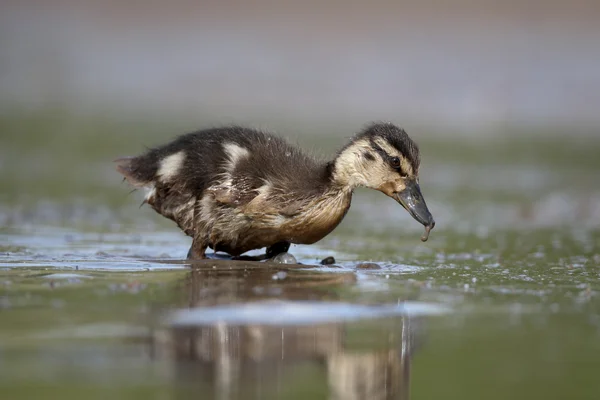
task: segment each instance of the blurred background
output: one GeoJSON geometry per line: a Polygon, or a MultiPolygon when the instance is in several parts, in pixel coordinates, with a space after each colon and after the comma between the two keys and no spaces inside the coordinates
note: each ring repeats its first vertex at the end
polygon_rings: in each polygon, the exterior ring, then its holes
{"type": "Polygon", "coordinates": [[[340,119],[357,124],[372,118],[392,119],[414,124],[421,123],[480,135],[518,124],[565,128],[574,125],[575,134],[600,124],[600,53],[598,49],[600,4],[589,0],[561,1],[557,0],[497,1],[488,0],[416,1],[263,1],[131,1],[7,0],[2,2],[1,29],[0,99],[4,110],[68,109],[72,112],[97,112],[98,108],[120,113],[147,112],[173,113],[206,123],[233,118],[258,118],[267,122],[274,115],[313,122],[340,119]]]}
{"type": "Polygon", "coordinates": [[[599,391],[596,371],[600,352],[600,180],[600,2],[596,0],[382,0],[226,1],[190,0],[4,0],[0,1],[0,391],[8,398],[195,398],[213,388],[223,398],[239,387],[242,398],[264,399],[265,388],[297,398],[360,398],[366,387],[383,398],[533,399],[596,398],[599,391]],[[418,241],[423,228],[392,200],[374,191],[358,190],[347,218],[333,233],[316,245],[291,247],[300,261],[312,263],[333,254],[340,265],[309,270],[257,268],[191,270],[181,262],[191,243],[173,224],[144,206],[140,211],[141,193],[130,194],[111,161],[165,142],[184,132],[234,122],[277,132],[315,154],[327,158],[371,120],[389,120],[405,128],[421,147],[420,185],[437,224],[427,244],[418,241]],[[162,327],[165,332],[151,333],[148,322],[165,310],[266,299],[314,300],[303,318],[355,316],[352,305],[337,312],[332,302],[394,306],[407,299],[434,304],[449,314],[419,322],[419,349],[412,368],[414,319],[344,325],[265,328],[251,320],[241,327],[162,327]],[[175,362],[161,362],[161,354],[176,354],[175,362]]]}

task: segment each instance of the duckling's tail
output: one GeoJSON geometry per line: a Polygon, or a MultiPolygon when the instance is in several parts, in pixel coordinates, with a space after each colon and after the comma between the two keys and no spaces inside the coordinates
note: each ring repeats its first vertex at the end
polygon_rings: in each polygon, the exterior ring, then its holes
{"type": "Polygon", "coordinates": [[[135,166],[137,157],[125,157],[114,160],[116,164],[116,169],[119,173],[123,175],[125,180],[135,187],[143,187],[147,186],[151,184],[151,180],[146,179],[135,166]]]}
{"type": "Polygon", "coordinates": [[[150,156],[146,155],[135,157],[127,157],[115,159],[116,169],[130,184],[136,188],[142,188],[146,189],[146,195],[140,207],[145,204],[149,204],[156,212],[176,222],[181,229],[187,234],[191,236],[194,232],[193,220],[195,203],[193,194],[188,191],[182,191],[178,188],[171,190],[171,184],[162,182],[155,178],[157,170],[156,163],[153,158],[153,153],[150,156]]]}

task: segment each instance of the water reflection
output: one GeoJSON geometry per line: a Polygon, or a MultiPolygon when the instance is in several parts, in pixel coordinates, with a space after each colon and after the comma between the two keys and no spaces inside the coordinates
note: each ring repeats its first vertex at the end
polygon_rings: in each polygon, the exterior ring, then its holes
{"type": "Polygon", "coordinates": [[[156,332],[152,345],[153,357],[168,362],[170,375],[177,387],[192,387],[191,391],[180,396],[187,398],[242,399],[296,398],[357,399],[409,399],[411,359],[415,346],[416,327],[423,326],[418,316],[385,316],[355,320],[350,314],[338,315],[336,305],[344,298],[340,293],[357,279],[354,273],[323,273],[291,267],[274,269],[270,267],[233,263],[228,268],[194,269],[183,283],[186,309],[196,312],[185,314],[189,318],[171,318],[169,324],[156,332]],[[241,319],[233,315],[238,307],[222,306],[239,304],[240,314],[250,306],[253,311],[241,319]],[[194,320],[193,315],[209,315],[216,306],[218,317],[194,320]],[[318,317],[329,304],[332,323],[318,317]],[[278,318],[262,318],[270,313],[280,313],[282,323],[277,322],[278,318]],[[301,300],[318,300],[308,308],[303,308],[301,300]],[[315,323],[306,315],[314,309],[315,323]],[[205,313],[198,313],[198,308],[207,308],[205,313]]]}

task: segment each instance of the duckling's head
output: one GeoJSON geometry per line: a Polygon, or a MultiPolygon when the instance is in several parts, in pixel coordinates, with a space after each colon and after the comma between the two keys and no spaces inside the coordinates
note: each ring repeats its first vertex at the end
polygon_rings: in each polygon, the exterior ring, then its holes
{"type": "Polygon", "coordinates": [[[333,181],[338,185],[352,189],[361,186],[378,190],[395,199],[419,222],[429,229],[433,228],[435,222],[426,204],[419,187],[419,174],[420,154],[417,144],[412,140],[404,130],[390,123],[375,123],[368,126],[351,140],[345,147],[341,149],[333,163],[333,181]]]}

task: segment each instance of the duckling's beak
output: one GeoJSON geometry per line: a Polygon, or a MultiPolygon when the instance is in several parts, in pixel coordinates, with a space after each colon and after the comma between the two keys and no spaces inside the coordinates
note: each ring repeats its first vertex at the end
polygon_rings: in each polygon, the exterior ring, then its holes
{"type": "Polygon", "coordinates": [[[427,206],[420,189],[418,182],[415,180],[408,180],[406,184],[406,188],[400,192],[394,193],[393,197],[408,211],[413,218],[430,230],[435,226],[435,222],[427,206]]]}

